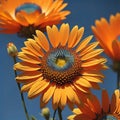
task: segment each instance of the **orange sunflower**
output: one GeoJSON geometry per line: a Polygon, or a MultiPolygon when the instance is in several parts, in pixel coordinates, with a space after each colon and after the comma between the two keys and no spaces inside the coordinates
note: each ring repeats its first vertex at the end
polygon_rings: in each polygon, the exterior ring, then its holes
{"type": "Polygon", "coordinates": [[[64,0],[1,0],[0,5],[0,33],[6,33],[10,34],[14,33],[18,33],[19,36],[24,37],[32,37],[32,34],[35,34],[35,30],[39,29],[37,30],[45,31],[47,25],[51,26],[51,25],[60,23],[62,20],[66,19],[66,17],[69,13],[70,15],[70,11],[64,10],[66,11],[62,11],[67,5],[67,3],[63,3],[64,0]]]}
{"type": "Polygon", "coordinates": [[[120,63],[120,53],[119,55],[120,47],[120,43],[119,38],[120,40],[119,36],[120,38],[120,13],[115,14],[117,15],[111,15],[110,18],[109,23],[105,18],[101,18],[101,20],[96,20],[95,22],[95,26],[93,26],[91,27],[94,34],[96,38],[100,43],[101,46],[104,50],[107,55],[114,61],[119,61],[120,63]]]}
{"type": "Polygon", "coordinates": [[[84,106],[79,106],[79,108],[75,108],[73,111],[74,115],[69,116],[68,119],[69,120],[120,120],[120,91],[117,89],[116,89],[113,94],[111,99],[111,103],[107,92],[108,91],[104,90],[102,92],[102,106],[101,106],[99,101],[97,97],[94,95],[91,96],[91,98],[87,99],[87,104],[83,105],[84,106]]]}
{"type": "Polygon", "coordinates": [[[74,104],[80,104],[80,99],[82,100],[82,99],[86,98],[86,95],[90,93],[90,88],[100,89],[98,83],[103,81],[102,80],[103,76],[100,71],[107,68],[104,64],[107,60],[101,56],[100,57],[100,53],[104,51],[101,49],[94,49],[98,44],[98,42],[94,42],[89,44],[93,36],[89,36],[84,39],[84,40],[80,42],[84,32],[84,26],[79,29],[77,25],[73,27],[71,31],[70,32],[69,24],[65,24],[63,23],[60,27],[60,31],[55,25],[51,26],[53,27],[47,26],[47,33],[48,39],[41,31],[37,30],[36,33],[36,37],[35,35],[33,40],[31,38],[24,42],[26,46],[21,49],[22,51],[18,53],[18,58],[22,60],[22,61],[15,64],[14,69],[17,70],[21,71],[21,74],[16,77],[16,80],[21,83],[23,83],[22,91],[27,91],[28,93],[28,97],[30,98],[34,98],[40,95],[41,95],[41,107],[43,107],[47,104],[50,99],[52,99],[53,110],[59,108],[63,109],[67,103],[70,108],[72,108],[74,104]],[[79,99],[78,95],[82,97],[81,98],[79,99]]]}

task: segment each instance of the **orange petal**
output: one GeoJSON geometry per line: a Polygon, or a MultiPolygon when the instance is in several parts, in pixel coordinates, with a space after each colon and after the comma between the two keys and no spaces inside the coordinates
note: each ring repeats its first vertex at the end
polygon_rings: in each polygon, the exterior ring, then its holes
{"type": "Polygon", "coordinates": [[[69,24],[62,24],[60,28],[60,35],[58,39],[59,39],[60,42],[61,40],[61,45],[64,46],[65,46],[68,40],[69,36],[69,31],[70,27],[69,29],[69,24]]]}
{"type": "Polygon", "coordinates": [[[54,24],[52,28],[48,26],[47,27],[47,31],[48,37],[52,46],[55,48],[58,46],[59,42],[59,40],[57,40],[57,37],[59,37],[57,25],[56,27],[54,24]]]}
{"type": "Polygon", "coordinates": [[[102,110],[101,107],[100,103],[98,99],[95,95],[91,95],[89,99],[87,99],[88,105],[91,104],[92,106],[91,105],[91,110],[95,111],[93,112],[99,114],[100,114],[102,110]]]}
{"type": "Polygon", "coordinates": [[[87,37],[83,40],[82,41],[76,50],[76,52],[78,52],[85,48],[86,46],[91,40],[93,36],[92,35],[87,37]]]}
{"type": "Polygon", "coordinates": [[[80,41],[84,33],[84,27],[82,27],[78,30],[76,40],[74,43],[73,47],[75,47],[80,41]]]}
{"type": "Polygon", "coordinates": [[[102,107],[104,112],[107,113],[109,112],[109,105],[110,103],[108,94],[106,90],[102,90],[102,107]]]}
{"type": "Polygon", "coordinates": [[[35,40],[29,38],[27,42],[26,40],[24,43],[26,46],[31,52],[32,53],[33,53],[38,56],[40,57],[44,55],[43,54],[40,48],[41,47],[37,45],[35,40]]]}
{"type": "Polygon", "coordinates": [[[25,62],[19,62],[21,63],[17,63],[14,65],[14,69],[24,71],[36,71],[40,69],[40,66],[36,64],[29,63],[25,62]]]}
{"type": "Polygon", "coordinates": [[[119,89],[117,89],[114,91],[114,95],[113,93],[110,106],[110,109],[111,113],[115,113],[118,107],[119,103],[120,96],[120,92],[119,89]]]}
{"type": "Polygon", "coordinates": [[[88,80],[86,79],[81,76],[81,77],[78,78],[78,80],[76,80],[76,84],[78,84],[84,87],[91,88],[93,86],[89,83],[91,82],[86,81],[88,80]]]}
{"type": "Polygon", "coordinates": [[[23,61],[34,64],[40,64],[41,62],[39,57],[31,55],[32,54],[27,54],[23,52],[19,52],[18,57],[20,59],[23,61]]]}
{"type": "Polygon", "coordinates": [[[78,31],[78,26],[76,26],[78,25],[74,26],[70,33],[68,41],[68,48],[72,48],[76,40],[78,31]]]}
{"type": "Polygon", "coordinates": [[[100,43],[98,42],[94,42],[86,46],[83,50],[83,51],[80,52],[80,56],[86,55],[85,54],[90,52],[91,51],[96,47],[98,47],[96,46],[100,43]]]}
{"type": "Polygon", "coordinates": [[[38,38],[36,40],[39,45],[46,51],[50,50],[49,49],[49,45],[48,41],[46,37],[41,31],[37,30],[36,29],[36,33],[38,38]]]}
{"type": "Polygon", "coordinates": [[[27,82],[31,81],[31,80],[36,78],[36,79],[40,77],[41,77],[41,72],[37,71],[26,71],[20,74],[16,77],[16,80],[20,82],[27,82]]]}
{"type": "Polygon", "coordinates": [[[88,67],[96,65],[106,61],[106,59],[102,58],[98,59],[94,59],[90,61],[83,63],[82,63],[81,67],[84,67],[82,68],[87,67],[88,67]]]}
{"type": "Polygon", "coordinates": [[[37,80],[30,82],[23,85],[21,89],[22,92],[28,92],[29,90],[32,86],[33,84],[34,86],[34,84],[37,80]]]}
{"type": "Polygon", "coordinates": [[[98,82],[96,83],[100,82],[103,82],[99,77],[91,76],[82,76],[83,78],[90,82],[98,82]]]}
{"type": "Polygon", "coordinates": [[[75,98],[74,98],[76,93],[75,92],[71,86],[69,85],[67,86],[65,86],[65,92],[67,97],[70,101],[71,102],[75,103],[73,102],[75,102],[75,98]]]}
{"type": "Polygon", "coordinates": [[[120,44],[119,40],[114,40],[112,43],[113,52],[114,54],[114,58],[112,59],[119,61],[120,59],[120,53],[119,55],[120,48],[120,44]]]}
{"type": "Polygon", "coordinates": [[[60,107],[62,110],[65,106],[67,102],[67,98],[64,88],[61,88],[61,96],[60,103],[60,107]]]}
{"type": "Polygon", "coordinates": [[[58,103],[60,102],[61,94],[61,88],[57,86],[54,92],[53,97],[53,102],[52,100],[53,104],[52,103],[53,107],[54,110],[58,108],[58,103]]]}
{"type": "MultiPolygon", "coordinates": [[[[101,49],[96,49],[98,50],[94,50],[82,56],[81,59],[82,60],[84,60],[82,61],[90,59],[102,53],[104,51],[101,49]]],[[[81,56],[81,54],[79,55],[81,56]]]]}
{"type": "Polygon", "coordinates": [[[82,86],[80,84],[76,84],[76,83],[75,81],[74,86],[76,89],[81,91],[85,93],[89,93],[90,91],[90,89],[82,86]]]}
{"type": "Polygon", "coordinates": [[[37,96],[43,92],[47,87],[48,89],[50,82],[49,84],[49,80],[46,80],[42,78],[40,78],[31,88],[28,93],[28,97],[31,98],[33,98],[37,96]]]}
{"type": "Polygon", "coordinates": [[[47,103],[52,96],[55,90],[56,86],[56,85],[51,83],[49,89],[47,90],[46,91],[43,95],[42,100],[43,102],[47,103]]]}

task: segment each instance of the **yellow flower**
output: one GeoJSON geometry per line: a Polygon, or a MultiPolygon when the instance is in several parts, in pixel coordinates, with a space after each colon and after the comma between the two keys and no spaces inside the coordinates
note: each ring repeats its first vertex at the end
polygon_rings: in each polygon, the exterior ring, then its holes
{"type": "Polygon", "coordinates": [[[92,38],[92,36],[88,36],[83,40],[81,40],[82,37],[84,32],[84,28],[82,27],[79,29],[77,25],[73,27],[71,31],[70,32],[69,24],[62,24],[60,27],[60,31],[55,25],[51,26],[53,27],[47,26],[47,36],[44,35],[41,31],[37,30],[36,32],[36,36],[34,36],[34,39],[28,39],[25,43],[25,47],[22,48],[22,52],[19,52],[18,56],[22,61],[16,64],[15,64],[14,68],[17,70],[21,71],[21,74],[16,77],[17,81],[21,83],[23,83],[22,91],[27,91],[28,93],[28,97],[30,98],[34,98],[40,95],[41,95],[41,107],[43,107],[48,103],[51,98],[52,100],[52,104],[54,109],[57,109],[59,106],[62,110],[64,108],[67,103],[71,109],[72,108],[74,104],[80,104],[80,100],[81,100],[87,97],[85,96],[90,93],[90,88],[99,89],[99,87],[98,83],[103,81],[102,80],[103,76],[100,71],[106,68],[107,67],[103,64],[106,62],[106,59],[100,56],[100,53],[104,51],[101,49],[94,49],[98,44],[98,42],[94,42],[89,44],[92,38]],[[80,94],[81,98],[79,99],[78,95],[79,96],[80,94]]]}
{"type": "Polygon", "coordinates": [[[117,89],[116,89],[113,94],[111,99],[111,103],[107,92],[108,91],[104,90],[102,92],[102,106],[101,106],[99,101],[98,98],[94,95],[92,95],[90,99],[87,99],[87,103],[86,104],[82,106],[78,106],[78,108],[75,108],[73,111],[74,115],[69,116],[68,119],[69,120],[120,120],[120,91],[117,89]]]}
{"type": "Polygon", "coordinates": [[[108,22],[105,18],[101,18],[101,20],[96,20],[95,22],[95,26],[92,26],[92,30],[96,38],[100,43],[101,46],[104,50],[107,55],[114,61],[120,61],[120,53],[119,55],[120,47],[120,43],[119,38],[120,40],[119,36],[120,38],[120,13],[115,14],[117,15],[111,15],[110,17],[109,24],[108,22]]]}
{"type": "Polygon", "coordinates": [[[19,36],[24,37],[32,37],[32,34],[35,34],[35,30],[39,30],[44,31],[46,30],[46,26],[48,25],[50,26],[54,24],[59,24],[62,20],[66,19],[66,17],[69,13],[70,15],[70,11],[64,10],[66,11],[62,11],[67,5],[67,3],[63,3],[64,0],[26,0],[2,0],[0,4],[0,33],[8,33],[10,34],[14,33],[18,33],[19,36]]]}

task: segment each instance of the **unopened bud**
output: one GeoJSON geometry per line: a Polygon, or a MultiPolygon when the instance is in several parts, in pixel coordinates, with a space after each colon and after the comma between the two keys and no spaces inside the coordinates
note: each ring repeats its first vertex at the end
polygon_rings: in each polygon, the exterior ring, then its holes
{"type": "Polygon", "coordinates": [[[49,120],[50,116],[50,112],[49,108],[45,107],[47,108],[43,108],[42,110],[42,114],[41,112],[42,116],[45,116],[43,117],[47,120],[49,120]]]}
{"type": "Polygon", "coordinates": [[[11,41],[10,43],[8,43],[7,47],[7,51],[10,56],[13,57],[17,56],[18,52],[17,48],[16,47],[11,41]]]}

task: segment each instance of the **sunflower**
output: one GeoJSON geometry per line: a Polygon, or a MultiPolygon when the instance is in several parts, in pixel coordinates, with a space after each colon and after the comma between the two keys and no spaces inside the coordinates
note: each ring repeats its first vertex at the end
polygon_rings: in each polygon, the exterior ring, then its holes
{"type": "Polygon", "coordinates": [[[21,37],[32,37],[32,34],[35,34],[35,30],[39,30],[44,31],[46,30],[46,26],[48,25],[50,26],[54,24],[59,24],[62,20],[66,19],[66,17],[69,13],[70,15],[70,11],[64,10],[66,11],[62,11],[67,5],[67,3],[63,3],[64,0],[2,0],[0,3],[0,33],[6,33],[10,34],[17,33],[21,37]]]}
{"type": "Polygon", "coordinates": [[[69,120],[120,120],[120,93],[119,89],[116,89],[113,94],[111,99],[111,103],[108,95],[108,92],[106,90],[102,90],[102,106],[101,106],[99,101],[97,97],[94,95],[92,95],[88,100],[87,98],[87,103],[85,105],[81,106],[78,107],[80,108],[75,108],[73,111],[74,115],[69,116],[68,119],[69,120]]]}
{"type": "Polygon", "coordinates": [[[60,26],[59,30],[56,25],[51,26],[53,27],[47,26],[47,35],[45,36],[41,31],[37,30],[36,33],[36,37],[34,34],[34,39],[30,38],[26,41],[24,42],[26,46],[21,49],[22,51],[18,53],[18,58],[22,61],[15,64],[14,68],[15,70],[19,70],[21,72],[16,78],[17,82],[23,83],[23,85],[21,89],[23,92],[27,91],[28,93],[28,97],[30,98],[34,98],[40,95],[41,95],[41,107],[45,107],[45,106],[51,98],[52,100],[53,109],[57,109],[58,107],[62,109],[64,108],[66,104],[72,109],[74,104],[80,104],[81,102],[78,96],[81,96],[81,100],[85,100],[86,96],[86,95],[90,94],[90,88],[99,89],[99,84],[97,83],[102,82],[102,78],[104,77],[100,71],[107,68],[104,64],[107,60],[101,56],[100,57],[100,53],[104,51],[101,49],[94,49],[98,44],[98,42],[94,42],[89,44],[92,38],[92,35],[87,37],[80,42],[84,32],[84,27],[78,28],[78,26],[77,25],[73,27],[71,31],[70,30],[69,24],[64,24],[64,23],[60,26]]]}
{"type": "Polygon", "coordinates": [[[120,53],[119,55],[120,47],[120,43],[119,39],[120,33],[120,13],[116,13],[116,15],[111,15],[110,18],[109,22],[104,18],[99,19],[101,20],[96,20],[95,22],[95,26],[93,26],[91,27],[94,34],[96,38],[100,43],[101,46],[104,50],[107,55],[114,61],[119,61],[120,63],[120,53]]]}

